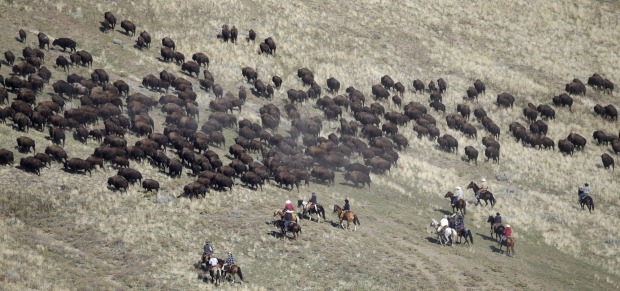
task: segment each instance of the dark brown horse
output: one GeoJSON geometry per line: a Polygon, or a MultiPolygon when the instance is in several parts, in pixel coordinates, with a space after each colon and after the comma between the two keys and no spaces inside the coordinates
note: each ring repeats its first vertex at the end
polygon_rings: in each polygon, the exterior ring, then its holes
{"type": "Polygon", "coordinates": [[[584,206],[588,206],[587,207],[590,213],[594,210],[594,206],[593,199],[589,196],[587,196],[582,199],[580,199],[580,201],[581,209],[583,210],[585,209],[584,206]]]}
{"type": "Polygon", "coordinates": [[[488,224],[489,222],[491,226],[491,232],[492,238],[496,239],[494,240],[499,240],[504,233],[505,227],[502,225],[497,226],[494,230],[493,228],[493,224],[494,226],[495,219],[493,216],[489,216],[487,220],[488,224]]]}
{"type": "MultiPolygon", "coordinates": [[[[460,199],[451,207],[453,208],[453,212],[460,211],[462,215],[465,215],[466,213],[466,202],[464,199],[460,199]]],[[[449,198],[451,202],[452,201],[452,197],[454,197],[454,193],[453,193],[450,191],[445,194],[444,198],[449,198]]]]}
{"type": "MultiPolygon", "coordinates": [[[[493,195],[489,190],[480,193],[479,198],[477,198],[477,201],[476,206],[481,204],[481,199],[485,201],[485,205],[484,206],[488,205],[490,200],[490,202],[492,209],[496,201],[493,195]]],[[[472,189],[475,195],[480,189],[479,186],[472,181],[467,187],[467,189],[472,189]]]]}
{"type": "Polygon", "coordinates": [[[241,269],[238,265],[234,264],[230,266],[228,266],[227,270],[223,271],[223,277],[226,278],[228,277],[226,276],[230,276],[229,279],[232,280],[232,283],[235,283],[235,276],[238,276],[241,284],[243,283],[243,275],[241,269]]]}
{"type": "Polygon", "coordinates": [[[344,227],[345,229],[343,222],[345,219],[347,222],[347,230],[349,227],[351,222],[353,222],[354,226],[353,232],[354,231],[356,231],[356,226],[360,224],[359,220],[356,214],[351,211],[345,211],[338,205],[334,205],[333,212],[334,213],[338,213],[338,216],[340,220],[339,223],[343,229],[344,227]]]}
{"type": "Polygon", "coordinates": [[[300,225],[294,221],[290,222],[288,226],[289,227],[284,227],[285,223],[285,221],[284,220],[280,220],[276,222],[276,226],[280,227],[282,235],[282,239],[286,237],[286,233],[289,232],[293,233],[293,239],[297,240],[302,231],[300,225]]]}
{"type": "Polygon", "coordinates": [[[502,244],[501,242],[499,251],[501,252],[502,250],[502,246],[506,246],[506,252],[510,257],[510,255],[514,256],[515,252],[514,250],[514,246],[515,244],[513,238],[509,237],[507,237],[502,244]]]}

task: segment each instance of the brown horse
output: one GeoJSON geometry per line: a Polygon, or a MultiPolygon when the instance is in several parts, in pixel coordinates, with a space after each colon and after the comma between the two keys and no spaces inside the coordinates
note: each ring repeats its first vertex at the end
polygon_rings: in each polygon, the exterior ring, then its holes
{"type": "MultiPolygon", "coordinates": [[[[485,201],[485,205],[484,206],[488,205],[490,200],[490,202],[492,209],[496,201],[493,195],[489,190],[480,193],[479,198],[477,198],[477,201],[476,206],[481,204],[481,199],[485,201]]],[[[472,181],[467,187],[467,189],[472,189],[475,195],[480,189],[479,186],[472,181]]]]}
{"type": "Polygon", "coordinates": [[[289,232],[293,233],[293,239],[297,240],[297,239],[301,233],[302,232],[301,227],[297,222],[293,221],[287,226],[289,227],[284,227],[285,220],[279,220],[275,222],[277,226],[280,227],[282,234],[282,238],[286,238],[286,233],[289,232]]]}
{"type": "Polygon", "coordinates": [[[502,244],[501,242],[500,245],[500,253],[502,250],[502,246],[504,246],[505,245],[507,249],[506,250],[507,255],[512,255],[513,257],[515,253],[514,248],[515,243],[514,242],[513,238],[509,237],[507,237],[502,244]]]}
{"type": "MultiPolygon", "coordinates": [[[[273,216],[273,217],[280,216],[280,219],[283,220],[284,220],[284,213],[280,210],[275,210],[273,216]]],[[[299,224],[299,220],[298,215],[297,213],[293,213],[293,220],[297,223],[299,224]]]]}
{"type": "Polygon", "coordinates": [[[235,276],[237,275],[239,278],[241,285],[243,282],[243,275],[241,269],[238,265],[234,264],[230,266],[229,265],[226,271],[224,271],[223,277],[226,278],[227,278],[228,275],[230,275],[230,280],[232,280],[232,283],[235,283],[235,276]]]}
{"type": "MultiPolygon", "coordinates": [[[[460,211],[462,215],[465,215],[466,213],[466,201],[463,199],[459,199],[456,204],[452,206],[453,210],[453,212],[460,211]]],[[[454,193],[453,193],[450,191],[445,194],[444,198],[449,198],[451,202],[452,201],[452,197],[454,197],[454,193]]]]}
{"type": "Polygon", "coordinates": [[[351,211],[345,211],[338,205],[334,205],[333,212],[334,213],[338,213],[338,216],[340,220],[339,224],[340,224],[342,228],[345,228],[343,223],[344,220],[348,221],[347,222],[347,226],[346,228],[349,229],[350,223],[353,222],[354,226],[353,232],[354,231],[356,231],[356,226],[360,224],[359,220],[356,214],[351,211]]]}

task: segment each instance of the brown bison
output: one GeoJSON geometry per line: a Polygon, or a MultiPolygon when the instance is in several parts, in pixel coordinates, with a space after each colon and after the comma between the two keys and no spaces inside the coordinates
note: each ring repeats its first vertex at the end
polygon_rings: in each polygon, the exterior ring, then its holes
{"type": "Polygon", "coordinates": [[[127,191],[129,184],[127,180],[122,176],[118,175],[114,175],[116,176],[109,177],[107,182],[109,187],[113,187],[116,190],[127,191]]]}
{"type": "Polygon", "coordinates": [[[10,151],[3,148],[0,148],[0,165],[13,165],[14,159],[14,157],[13,152],[10,151]]]}
{"type": "Polygon", "coordinates": [[[36,158],[33,156],[29,156],[20,159],[20,166],[23,170],[34,173],[40,176],[40,169],[44,167],[45,167],[44,163],[40,160],[36,158]]]}
{"type": "Polygon", "coordinates": [[[609,154],[605,153],[601,155],[602,162],[605,169],[608,169],[611,165],[612,169],[615,169],[614,164],[614,160],[609,154]]]}
{"type": "Polygon", "coordinates": [[[123,20],[121,23],[121,28],[125,30],[125,35],[132,37],[135,35],[136,29],[136,25],[132,22],[128,20],[123,20]]]}
{"type": "Polygon", "coordinates": [[[36,152],[36,147],[35,142],[34,140],[30,138],[25,136],[22,136],[17,138],[17,142],[18,148],[20,152],[30,152],[30,148],[34,152],[36,152]]]}
{"type": "Polygon", "coordinates": [[[76,50],[77,43],[73,40],[69,38],[57,38],[59,39],[55,39],[52,43],[53,46],[58,46],[62,48],[63,50],[64,53],[68,47],[70,50],[70,52],[75,52],[76,50]]]}
{"type": "Polygon", "coordinates": [[[344,178],[345,181],[350,181],[356,186],[354,187],[358,187],[358,184],[361,184],[361,188],[362,187],[367,184],[370,189],[371,184],[371,180],[369,175],[366,173],[361,172],[357,171],[351,171],[353,172],[349,172],[345,173],[344,178]]]}
{"type": "Polygon", "coordinates": [[[487,161],[491,158],[494,162],[499,163],[499,149],[498,149],[494,147],[487,147],[485,150],[485,155],[487,159],[487,161]]]}
{"type": "Polygon", "coordinates": [[[496,104],[499,106],[507,108],[508,107],[512,108],[515,100],[514,96],[513,96],[510,94],[505,92],[498,95],[497,96],[496,104]]]}
{"type": "Polygon", "coordinates": [[[123,168],[118,170],[117,175],[123,176],[128,181],[132,184],[136,182],[137,181],[142,181],[142,174],[138,171],[134,169],[130,168],[123,168]]]}
{"type": "Polygon", "coordinates": [[[558,141],[558,148],[560,151],[561,152],[565,154],[569,154],[572,156],[575,148],[573,144],[568,140],[564,139],[558,141]]]}
{"type": "Polygon", "coordinates": [[[67,161],[63,163],[63,164],[65,171],[70,172],[76,173],[82,171],[83,171],[85,175],[87,171],[90,177],[92,174],[91,175],[92,164],[85,160],[78,158],[72,158],[67,161]]]}
{"type": "Polygon", "coordinates": [[[466,146],[465,149],[465,154],[467,158],[468,163],[469,162],[472,160],[474,160],[474,161],[477,166],[478,150],[476,149],[472,146],[466,146]]]}
{"type": "Polygon", "coordinates": [[[310,173],[312,177],[318,180],[325,182],[327,182],[327,185],[332,185],[332,187],[335,183],[335,174],[331,169],[324,167],[318,166],[313,169],[310,173]]]}

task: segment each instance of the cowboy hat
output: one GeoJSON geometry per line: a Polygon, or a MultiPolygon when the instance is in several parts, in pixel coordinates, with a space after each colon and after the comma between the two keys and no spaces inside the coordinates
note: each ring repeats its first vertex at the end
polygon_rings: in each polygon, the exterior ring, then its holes
{"type": "Polygon", "coordinates": [[[506,228],[510,228],[510,224],[509,226],[507,223],[506,228]]]}
{"type": "Polygon", "coordinates": [[[484,178],[481,179],[482,182],[486,182],[486,179],[484,178]]]}
{"type": "Polygon", "coordinates": [[[501,216],[500,215],[499,211],[498,213],[496,213],[497,216],[501,216]]]}
{"type": "Polygon", "coordinates": [[[462,187],[458,186],[457,185],[456,190],[461,190],[461,188],[462,187]]]}
{"type": "Polygon", "coordinates": [[[286,200],[285,204],[286,203],[287,204],[291,204],[292,202],[290,200],[286,200]]]}
{"type": "Polygon", "coordinates": [[[443,218],[448,218],[447,214],[446,216],[445,214],[443,218]]]}

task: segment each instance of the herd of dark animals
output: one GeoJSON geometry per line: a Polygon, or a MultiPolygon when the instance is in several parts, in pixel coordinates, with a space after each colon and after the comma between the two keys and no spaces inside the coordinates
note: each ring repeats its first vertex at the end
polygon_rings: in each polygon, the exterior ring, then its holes
{"type": "MultiPolygon", "coordinates": [[[[59,79],[52,84],[54,93],[50,100],[38,100],[38,96],[52,78],[52,72],[43,65],[51,44],[69,53],[68,58],[61,54],[55,61],[56,67],[68,72],[75,66],[93,67],[93,57],[89,52],[77,49],[79,43],[69,38],[57,38],[52,41],[42,32],[38,32],[38,48],[25,47],[22,52],[23,60],[15,65],[16,57],[10,50],[5,52],[5,63],[12,67],[12,74],[6,79],[0,75],[0,102],[10,104],[0,109],[0,122],[11,121],[14,129],[27,133],[31,127],[42,132],[47,127],[52,145],[46,147],[45,152],[22,158],[19,165],[23,170],[41,175],[41,170],[53,161],[62,163],[65,172],[90,174],[96,167],[103,168],[106,163],[120,169],[107,182],[111,189],[127,191],[129,185],[139,182],[146,191],[159,191],[159,183],[151,179],[144,179],[139,171],[130,168],[130,162],[147,162],[174,177],[180,177],[183,171],[189,171],[197,180],[183,187],[183,194],[191,198],[205,196],[209,189],[231,190],[237,178],[248,187],[256,189],[273,180],[278,186],[291,190],[301,184],[308,185],[311,178],[327,185],[335,185],[335,172],[344,171],[344,180],[357,187],[371,186],[370,172],[383,174],[397,164],[398,152],[408,147],[408,139],[398,131],[411,122],[418,138],[426,137],[436,141],[440,150],[458,153],[458,140],[449,134],[440,135],[436,120],[422,103],[413,101],[403,105],[404,85],[385,75],[371,89],[375,102],[367,106],[367,95],[351,86],[340,96],[340,82],[334,77],[327,79],[326,90],[316,82],[312,71],[307,68],[298,69],[298,76],[305,90],[290,89],[286,92],[288,101],[283,108],[292,125],[287,137],[277,132],[281,118],[281,108],[270,103],[259,108],[261,124],[245,119],[238,121],[232,110],[241,110],[249,93],[242,85],[237,95],[223,89],[208,70],[209,58],[203,53],[194,53],[190,62],[177,50],[174,41],[168,37],[162,38],[161,61],[175,62],[188,77],[198,79],[198,85],[164,70],[157,75],[148,74],[141,85],[154,93],[150,96],[139,93],[130,94],[130,86],[121,79],[112,82],[104,69],[95,69],[89,77],[71,74],[65,80],[59,79]],[[63,148],[66,132],[71,132],[75,139],[85,144],[89,139],[101,143],[88,158],[69,157],[63,148]],[[213,93],[216,98],[208,103],[211,113],[202,125],[198,128],[199,112],[194,87],[213,93]],[[224,128],[237,130],[239,134],[229,148],[231,163],[225,164],[217,153],[208,147],[225,147],[224,128]],[[316,107],[323,112],[323,116],[301,116],[296,107],[310,99],[316,100],[316,107]],[[166,116],[163,131],[158,133],[149,111],[158,106],[166,116]],[[340,121],[340,128],[326,137],[320,135],[324,119],[340,121]],[[65,102],[79,97],[80,107],[64,110],[65,102]],[[390,96],[393,103],[402,110],[386,112],[384,105],[390,96]],[[133,133],[141,139],[130,146],[124,137],[133,133]],[[260,154],[262,161],[255,160],[251,153],[260,154]],[[348,161],[361,156],[363,163],[348,161]],[[342,117],[348,111],[353,120],[342,117]],[[102,120],[104,128],[94,128],[102,120]],[[333,96],[322,95],[323,89],[333,96]],[[199,79],[201,68],[205,79],[199,79]],[[9,93],[16,95],[11,102],[9,93]],[[156,100],[155,94],[164,94],[156,100]]],[[[545,136],[549,126],[544,122],[555,119],[555,109],[548,104],[529,104],[523,110],[526,126],[516,121],[510,124],[509,130],[517,141],[534,148],[556,149],[554,141],[545,136]]],[[[552,98],[552,105],[572,110],[573,96],[585,95],[587,85],[604,93],[613,94],[614,84],[598,74],[593,74],[584,85],[578,78],[565,85],[566,92],[552,98]]],[[[485,147],[485,158],[500,163],[499,126],[488,116],[483,108],[474,108],[474,118],[489,134],[481,139],[485,147]]],[[[261,80],[255,68],[247,67],[240,72],[251,86],[250,93],[257,97],[272,100],[275,90],[281,90],[282,78],[274,75],[270,82],[261,80]]],[[[430,92],[429,107],[438,112],[445,112],[442,96],[448,88],[447,82],[441,78],[426,85],[421,79],[412,81],[414,94],[430,92]]],[[[461,132],[468,138],[478,139],[477,129],[470,121],[470,104],[457,104],[456,112],[445,116],[448,127],[461,132]]],[[[586,146],[586,138],[572,132],[567,138],[557,141],[560,152],[570,155],[586,146]]],[[[620,152],[620,138],[597,129],[592,135],[599,145],[611,145],[614,154],[620,152]]],[[[465,91],[465,100],[472,101],[485,94],[486,86],[480,79],[465,91]]],[[[218,37],[224,42],[237,43],[238,33],[236,26],[224,25],[218,37]]],[[[617,109],[612,105],[603,106],[598,104],[594,108],[595,113],[609,120],[617,120],[617,109]]],[[[23,135],[17,139],[19,152],[36,152],[35,141],[23,135]]],[[[259,53],[275,56],[277,45],[269,36],[259,46],[259,53]]],[[[496,106],[512,108],[516,98],[505,92],[497,95],[496,106]]],[[[152,39],[148,32],[142,31],[137,38],[135,48],[150,49],[152,39]]],[[[107,11],[101,24],[101,31],[115,30],[116,16],[107,11]]],[[[0,165],[13,165],[13,152],[0,148],[0,165]]],[[[120,25],[127,36],[135,37],[136,25],[125,19],[120,25]]],[[[479,151],[471,145],[464,148],[467,161],[477,162],[479,151]]],[[[608,154],[602,154],[604,168],[614,167],[614,159],[608,154]]],[[[22,28],[17,39],[24,44],[28,35],[22,28]]],[[[249,30],[247,41],[255,42],[256,32],[249,30]]]]}

